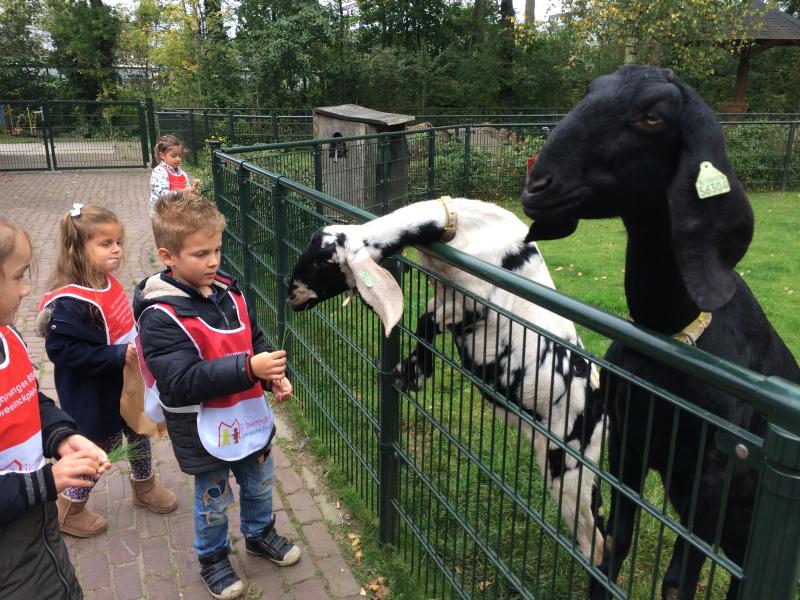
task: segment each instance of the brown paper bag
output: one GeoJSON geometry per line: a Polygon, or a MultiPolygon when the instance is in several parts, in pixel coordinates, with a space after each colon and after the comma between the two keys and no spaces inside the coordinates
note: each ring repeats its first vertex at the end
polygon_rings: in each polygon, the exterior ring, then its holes
{"type": "Polygon", "coordinates": [[[138,362],[133,362],[125,365],[123,372],[123,386],[120,399],[120,414],[131,429],[140,435],[151,436],[166,436],[166,422],[157,423],[150,419],[145,412],[144,405],[145,388],[138,362]]]}

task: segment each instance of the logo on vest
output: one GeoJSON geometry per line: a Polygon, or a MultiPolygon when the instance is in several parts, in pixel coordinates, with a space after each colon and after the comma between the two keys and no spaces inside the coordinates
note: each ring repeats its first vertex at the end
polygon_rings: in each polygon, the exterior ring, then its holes
{"type": "Polygon", "coordinates": [[[223,421],[220,421],[218,429],[218,447],[230,446],[232,444],[239,444],[241,435],[239,422],[237,418],[230,424],[223,421]]]}

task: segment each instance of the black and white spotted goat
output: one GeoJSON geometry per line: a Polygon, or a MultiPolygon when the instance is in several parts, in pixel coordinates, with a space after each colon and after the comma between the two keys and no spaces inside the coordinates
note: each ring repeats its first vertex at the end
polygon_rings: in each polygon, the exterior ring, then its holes
{"type": "MultiPolygon", "coordinates": [[[[725,153],[723,132],[713,112],[690,87],[666,69],[631,65],[593,81],[584,99],[557,125],[540,154],[521,198],[526,213],[535,220],[530,231],[531,240],[565,237],[574,231],[580,218],[621,217],[628,235],[625,270],[625,291],[631,319],[654,330],[695,344],[701,349],[762,374],[800,383],[800,369],[734,266],[745,253],[754,231],[751,207],[725,153]]],[[[717,427],[685,410],[676,419],[676,406],[606,371],[601,374],[603,397],[609,398],[609,461],[611,473],[632,490],[641,490],[648,468],[658,471],[681,522],[710,545],[719,543],[728,557],[743,565],[758,481],[757,471],[744,462],[734,461],[726,506],[726,473],[730,459],[715,443],[717,427]]],[[[614,342],[605,358],[623,369],[742,428],[763,436],[765,420],[746,402],[614,342]]],[[[614,581],[630,549],[637,524],[637,505],[625,494],[613,492],[602,569],[614,581]]],[[[662,598],[688,600],[694,597],[705,554],[679,534],[662,585],[662,598]]],[[[591,598],[605,598],[606,585],[594,580],[591,598]]],[[[739,580],[732,576],[727,598],[738,598],[739,580]]]]}
{"type": "MultiPolygon", "coordinates": [[[[418,246],[442,239],[452,247],[550,287],[555,287],[535,242],[524,242],[528,229],[513,213],[489,203],[459,198],[418,202],[361,225],[330,225],[317,230],[294,266],[288,302],[294,310],[302,310],[347,291],[357,290],[362,299],[379,315],[388,334],[402,316],[404,304],[402,291],[390,273],[378,265],[383,259],[410,245],[418,246]]],[[[432,372],[433,360],[428,345],[441,330],[451,330],[465,367],[538,421],[594,463],[598,462],[602,437],[601,406],[596,397],[599,384],[596,370],[582,357],[560,345],[517,326],[511,327],[507,318],[477,303],[439,284],[418,324],[417,334],[421,340],[412,354],[398,366],[396,374],[407,385],[416,390],[432,372]]],[[[546,479],[550,495],[561,504],[564,521],[570,529],[576,526],[576,541],[584,557],[598,565],[602,555],[602,519],[595,520],[594,504],[599,502],[592,472],[542,435],[532,435],[538,466],[546,479]]],[[[578,347],[581,343],[572,322],[434,258],[419,249],[419,262],[442,278],[578,347]]]]}

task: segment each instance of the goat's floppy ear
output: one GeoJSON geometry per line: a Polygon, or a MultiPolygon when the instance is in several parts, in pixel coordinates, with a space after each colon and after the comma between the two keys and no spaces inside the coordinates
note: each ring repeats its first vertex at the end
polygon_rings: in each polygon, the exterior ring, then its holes
{"type": "Polygon", "coordinates": [[[730,164],[724,148],[724,136],[713,112],[706,106],[695,92],[679,80],[674,80],[682,93],[683,107],[680,129],[682,147],[675,174],[667,190],[674,251],[687,291],[701,310],[712,311],[726,303],[735,294],[736,282],[733,269],[749,247],[753,231],[753,214],[746,195],[730,164]],[[702,162],[709,162],[726,176],[731,191],[701,199],[696,188],[702,162]]]}
{"type": "Polygon", "coordinates": [[[347,247],[344,252],[345,259],[355,281],[359,293],[362,299],[380,318],[385,330],[385,334],[388,338],[391,331],[399,321],[404,309],[404,302],[401,289],[392,274],[374,261],[365,248],[362,247],[353,251],[347,247]]]}

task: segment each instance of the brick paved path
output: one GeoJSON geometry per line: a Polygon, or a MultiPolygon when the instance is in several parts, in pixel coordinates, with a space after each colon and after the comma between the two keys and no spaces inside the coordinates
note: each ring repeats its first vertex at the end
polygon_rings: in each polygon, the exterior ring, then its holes
{"type": "MultiPolygon", "coordinates": [[[[132,507],[125,463],[120,463],[103,478],[90,496],[89,507],[108,517],[108,533],[88,540],[65,537],[87,600],[130,600],[144,598],[152,600],[201,599],[211,598],[200,580],[197,561],[193,550],[192,479],[179,471],[168,439],[154,442],[154,458],[160,479],[178,495],[179,508],[167,516],[132,507]]],[[[24,301],[16,322],[27,342],[33,362],[40,366],[39,379],[42,390],[55,399],[52,367],[34,330],[35,311],[54,263],[58,220],[74,202],[98,203],[114,211],[125,225],[127,238],[126,263],[117,276],[129,290],[141,277],[158,269],[146,209],[150,171],[134,169],[114,171],[82,171],[47,173],[0,173],[0,214],[25,227],[33,239],[36,269],[32,295],[24,301]]],[[[360,588],[335,537],[341,537],[341,516],[308,468],[292,466],[291,457],[298,453],[291,428],[279,418],[279,439],[273,453],[276,468],[275,507],[279,531],[299,544],[304,554],[298,564],[284,569],[245,553],[239,526],[238,504],[229,509],[230,531],[236,550],[231,560],[239,575],[252,585],[247,599],[276,600],[358,599],[360,588]]]]}

